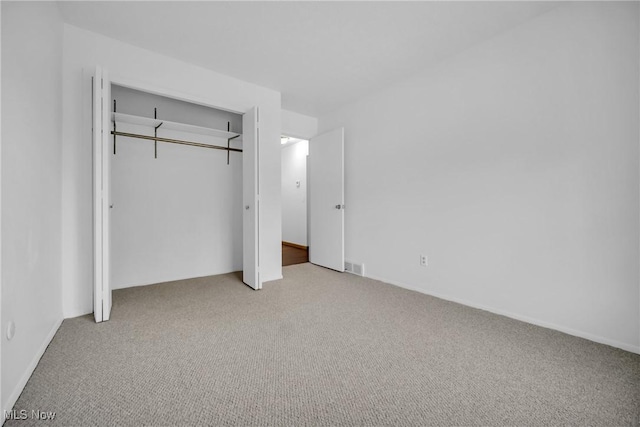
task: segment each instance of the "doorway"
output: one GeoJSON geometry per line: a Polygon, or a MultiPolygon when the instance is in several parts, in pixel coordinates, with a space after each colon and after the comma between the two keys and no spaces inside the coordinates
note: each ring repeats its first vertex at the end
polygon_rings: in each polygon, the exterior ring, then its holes
{"type": "Polygon", "coordinates": [[[308,140],[286,136],[281,136],[282,190],[282,266],[304,263],[309,262],[309,257],[307,221],[308,199],[307,170],[307,158],[309,151],[309,145],[308,140]]]}

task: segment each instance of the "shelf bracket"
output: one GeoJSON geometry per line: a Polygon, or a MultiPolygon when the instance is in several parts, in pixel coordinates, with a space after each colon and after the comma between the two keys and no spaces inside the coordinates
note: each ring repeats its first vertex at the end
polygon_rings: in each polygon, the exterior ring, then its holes
{"type": "MultiPolygon", "coordinates": [[[[154,158],[158,159],[157,158],[157,140],[158,139],[154,140],[154,158]]],[[[157,137],[157,132],[158,128],[162,126],[163,122],[159,123],[154,129],[154,137],[158,138],[157,137]]]]}
{"type": "MultiPolygon", "coordinates": [[[[154,140],[154,158],[157,159],[157,140],[154,140]]],[[[160,125],[156,126],[154,130],[154,136],[157,137],[157,130],[162,124],[161,122],[160,125]]],[[[154,119],[157,119],[157,108],[154,107],[154,119]]]]}
{"type": "Polygon", "coordinates": [[[235,136],[227,139],[227,165],[229,165],[229,159],[230,151],[239,151],[241,152],[243,150],[234,149],[230,148],[230,141],[235,139],[239,137],[241,135],[237,135],[235,136]]]}
{"type": "MultiPolygon", "coordinates": [[[[206,143],[161,137],[158,136],[158,129],[166,123],[163,121],[159,121],[157,117],[157,108],[154,108],[154,118],[152,119],[140,116],[132,116],[124,114],[120,114],[121,118],[131,117],[144,120],[139,120],[129,121],[121,120],[125,123],[129,123],[147,126],[155,128],[153,136],[118,131],[116,127],[116,103],[114,99],[114,126],[111,132],[114,138],[114,154],[116,153],[115,142],[117,136],[150,140],[154,141],[154,158],[157,158],[157,145],[158,141],[162,142],[192,146],[214,149],[223,150],[227,151],[227,164],[230,165],[230,151],[242,153],[244,151],[240,148],[232,148],[230,142],[243,135],[231,133],[231,122],[227,124],[227,137],[230,134],[235,136],[225,138],[220,134],[221,130],[213,128],[203,128],[207,130],[217,131],[219,133],[203,133],[203,135],[212,135],[217,138],[221,138],[227,139],[227,147],[206,143]]],[[[174,125],[179,124],[167,120],[165,128],[170,129],[175,129],[174,125]]],[[[197,125],[192,127],[199,128],[197,125]]],[[[184,131],[189,133],[189,130],[184,131]]]]}
{"type": "MultiPolygon", "coordinates": [[[[116,155],[116,131],[117,133],[116,126],[116,122],[114,119],[113,126],[113,154],[116,155]]],[[[113,103],[113,112],[116,113],[116,101],[114,98],[113,103]]]]}

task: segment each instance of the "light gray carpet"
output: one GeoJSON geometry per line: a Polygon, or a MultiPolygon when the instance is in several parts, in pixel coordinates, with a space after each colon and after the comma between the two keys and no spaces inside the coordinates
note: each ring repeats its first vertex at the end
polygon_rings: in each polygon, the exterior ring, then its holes
{"type": "MultiPolygon", "coordinates": [[[[54,425],[99,425],[608,425],[640,425],[640,356],[578,338],[356,276],[337,273],[308,264],[285,267],[285,280],[268,283],[257,293],[241,284],[237,273],[114,291],[112,321],[96,325],[89,315],[64,321],[14,408],[57,412],[54,425]]],[[[7,426],[43,425],[32,420],[6,422],[7,426]]]]}

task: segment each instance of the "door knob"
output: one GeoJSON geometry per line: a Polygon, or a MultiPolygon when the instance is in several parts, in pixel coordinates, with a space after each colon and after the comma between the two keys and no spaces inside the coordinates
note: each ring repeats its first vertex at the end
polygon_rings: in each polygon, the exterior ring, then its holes
{"type": "Polygon", "coordinates": [[[245,208],[245,210],[249,210],[250,206],[248,205],[246,205],[245,208]]]}
{"type": "Polygon", "coordinates": [[[339,210],[341,209],[344,209],[344,205],[341,205],[339,204],[334,207],[339,210]]]}

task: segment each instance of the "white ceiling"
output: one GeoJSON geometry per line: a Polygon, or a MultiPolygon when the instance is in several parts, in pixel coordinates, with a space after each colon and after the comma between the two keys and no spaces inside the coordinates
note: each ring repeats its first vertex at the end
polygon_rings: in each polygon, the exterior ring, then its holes
{"type": "Polygon", "coordinates": [[[550,2],[362,2],[222,2],[171,2],[159,1],[125,2],[66,1],[59,3],[63,18],[67,23],[250,82],[280,91],[284,109],[316,117],[419,71],[443,59],[549,10],[558,5],[550,2]]]}

